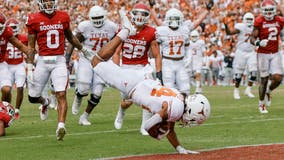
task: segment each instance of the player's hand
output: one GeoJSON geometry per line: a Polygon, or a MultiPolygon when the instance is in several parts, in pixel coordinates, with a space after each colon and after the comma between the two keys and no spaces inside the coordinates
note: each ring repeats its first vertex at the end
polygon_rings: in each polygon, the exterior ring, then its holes
{"type": "Polygon", "coordinates": [[[149,4],[151,8],[152,7],[156,4],[155,0],[149,0],[149,4]]]}
{"type": "Polygon", "coordinates": [[[266,47],[268,43],[269,40],[268,39],[264,39],[259,42],[259,46],[264,47],[266,47]]]}
{"type": "Polygon", "coordinates": [[[92,60],[94,55],[90,53],[92,53],[92,51],[90,51],[84,47],[81,49],[82,54],[83,52],[84,57],[88,59],[90,62],[92,60]]]}
{"type": "Polygon", "coordinates": [[[159,82],[163,85],[162,72],[163,71],[158,71],[160,72],[156,72],[156,77],[159,82]]]}
{"type": "Polygon", "coordinates": [[[33,84],[34,82],[33,68],[33,64],[29,63],[27,63],[27,79],[28,83],[33,84]]]}
{"type": "Polygon", "coordinates": [[[208,2],[205,2],[205,3],[207,10],[211,10],[212,9],[214,5],[214,1],[212,0],[208,0],[208,2]]]}
{"type": "Polygon", "coordinates": [[[195,151],[188,150],[182,147],[183,146],[178,146],[177,145],[176,150],[179,154],[199,154],[199,152],[195,151]]]}

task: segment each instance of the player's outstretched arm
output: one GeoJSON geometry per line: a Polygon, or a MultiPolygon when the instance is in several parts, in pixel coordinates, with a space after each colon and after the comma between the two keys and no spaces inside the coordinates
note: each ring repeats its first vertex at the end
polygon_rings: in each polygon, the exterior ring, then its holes
{"type": "Polygon", "coordinates": [[[27,46],[26,46],[14,36],[12,36],[9,40],[9,42],[21,51],[25,53],[27,55],[28,54],[28,50],[27,46]]]}
{"type": "Polygon", "coordinates": [[[197,19],[193,22],[192,29],[193,30],[195,29],[200,25],[210,12],[211,9],[213,8],[214,4],[213,0],[209,0],[206,4],[205,2],[205,8],[200,12],[202,12],[197,19]]]}

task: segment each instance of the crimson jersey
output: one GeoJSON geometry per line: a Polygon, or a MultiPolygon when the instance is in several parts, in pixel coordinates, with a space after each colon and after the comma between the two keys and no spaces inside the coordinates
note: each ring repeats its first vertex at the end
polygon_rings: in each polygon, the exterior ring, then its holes
{"type": "MultiPolygon", "coordinates": [[[[24,56],[23,52],[22,52],[17,48],[10,43],[8,43],[7,49],[5,57],[5,61],[9,64],[16,65],[22,63],[24,60],[24,56]]],[[[18,34],[16,37],[17,39],[23,43],[23,44],[28,45],[28,40],[27,35],[22,34],[18,34]]]]}
{"type": "Polygon", "coordinates": [[[255,27],[259,29],[259,38],[260,40],[264,39],[268,39],[269,40],[267,46],[263,47],[259,47],[257,50],[258,53],[268,53],[266,54],[272,53],[276,53],[278,52],[279,42],[280,31],[282,30],[284,23],[284,17],[276,16],[275,16],[273,20],[269,21],[265,20],[266,19],[262,16],[260,16],[255,19],[254,26],[255,27]]]}
{"type": "Polygon", "coordinates": [[[155,40],[156,40],[156,29],[147,25],[145,25],[145,27],[135,35],[127,37],[129,38],[125,40],[122,45],[122,64],[140,64],[145,65],[149,63],[148,60],[148,53],[150,45],[151,42],[155,40]]]}
{"type": "Polygon", "coordinates": [[[9,40],[13,35],[13,31],[12,28],[11,28],[7,26],[6,25],[4,32],[3,32],[1,36],[0,34],[0,63],[4,61],[5,59],[5,55],[7,48],[7,44],[9,40]]]}
{"type": "Polygon", "coordinates": [[[39,48],[39,55],[41,56],[60,55],[64,55],[65,39],[64,31],[70,27],[70,18],[68,14],[66,12],[62,11],[55,11],[53,15],[49,17],[49,16],[42,12],[32,13],[34,14],[29,14],[28,17],[26,25],[28,29],[28,33],[31,34],[35,34],[36,36],[37,43],[39,48]]]}

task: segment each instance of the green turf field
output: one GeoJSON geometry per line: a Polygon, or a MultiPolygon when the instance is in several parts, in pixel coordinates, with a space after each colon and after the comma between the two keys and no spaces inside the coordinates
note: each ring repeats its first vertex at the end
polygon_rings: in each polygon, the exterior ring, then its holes
{"type": "MultiPolygon", "coordinates": [[[[147,136],[142,136],[139,131],[141,120],[141,109],[136,106],[132,106],[127,112],[122,130],[114,130],[113,123],[120,100],[120,95],[118,91],[107,87],[100,104],[94,110],[90,117],[91,126],[78,126],[79,115],[75,116],[71,114],[71,106],[73,99],[74,89],[69,90],[68,97],[69,106],[66,125],[67,131],[64,141],[56,141],[55,132],[57,125],[57,113],[54,109],[49,111],[49,117],[47,121],[41,121],[39,117],[38,105],[29,104],[26,93],[21,112],[21,118],[6,130],[7,137],[0,137],[0,160],[91,160],[100,158],[141,154],[168,153],[176,152],[166,139],[159,141],[147,136]]],[[[189,128],[181,128],[177,126],[176,129],[181,144],[185,147],[192,150],[201,150],[228,146],[256,144],[284,142],[284,102],[283,98],[284,92],[284,87],[282,86],[272,92],[272,105],[269,109],[269,113],[263,116],[257,110],[258,98],[250,99],[241,94],[241,100],[233,100],[233,87],[212,87],[203,89],[211,104],[211,117],[201,126],[189,128]]],[[[80,111],[80,115],[87,104],[86,98],[80,111]]],[[[253,93],[257,96],[257,87],[253,87],[253,93]]],[[[242,94],[245,87],[241,87],[242,94]]]]}

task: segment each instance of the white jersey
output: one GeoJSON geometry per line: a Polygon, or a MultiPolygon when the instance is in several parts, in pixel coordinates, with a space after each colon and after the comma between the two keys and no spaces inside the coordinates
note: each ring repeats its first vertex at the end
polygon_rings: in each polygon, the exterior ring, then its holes
{"type": "Polygon", "coordinates": [[[162,109],[162,104],[167,101],[168,105],[168,117],[167,121],[175,122],[181,118],[183,114],[184,110],[184,104],[180,97],[180,95],[178,91],[174,89],[170,88],[163,87],[160,83],[156,81],[151,79],[147,79],[145,76],[145,72],[141,70],[130,69],[126,69],[122,68],[110,61],[107,62],[102,62],[97,65],[94,69],[97,75],[101,77],[106,83],[115,88],[120,90],[124,94],[129,96],[129,98],[132,98],[133,102],[139,106],[140,106],[154,114],[158,112],[162,109]]]}
{"type": "Polygon", "coordinates": [[[247,52],[251,52],[255,50],[255,48],[250,42],[250,37],[252,33],[253,29],[253,27],[249,27],[244,23],[238,23],[236,24],[235,25],[235,29],[237,29],[241,32],[238,35],[238,41],[236,46],[237,50],[241,50],[247,52]]]}
{"type": "Polygon", "coordinates": [[[113,22],[109,20],[105,20],[105,22],[103,26],[99,28],[94,27],[91,21],[87,20],[80,23],[79,22],[78,28],[78,32],[82,34],[83,35],[85,39],[82,44],[83,44],[83,46],[90,50],[94,51],[94,53],[96,53],[106,44],[114,37],[119,28],[119,26],[113,22]]]}
{"type": "Polygon", "coordinates": [[[161,53],[163,57],[174,58],[181,58],[185,56],[185,45],[188,45],[189,43],[189,39],[190,31],[188,27],[186,26],[182,26],[177,29],[178,30],[173,30],[167,26],[161,26],[157,27],[157,41],[160,45],[161,51],[161,53]]]}
{"type": "Polygon", "coordinates": [[[189,50],[189,54],[198,56],[203,57],[204,52],[206,51],[205,44],[204,40],[200,39],[198,39],[198,40],[194,42],[192,41],[190,41],[189,50]]]}

